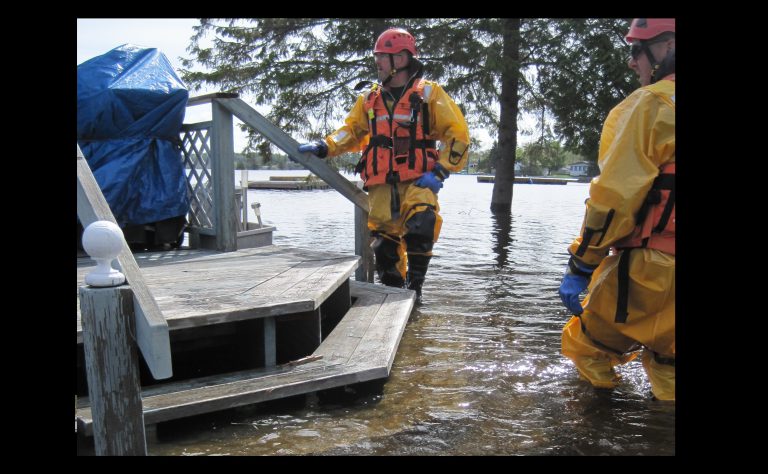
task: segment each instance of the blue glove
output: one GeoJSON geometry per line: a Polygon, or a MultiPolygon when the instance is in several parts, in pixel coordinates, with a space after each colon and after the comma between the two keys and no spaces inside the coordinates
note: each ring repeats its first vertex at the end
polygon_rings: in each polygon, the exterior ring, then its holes
{"type": "Polygon", "coordinates": [[[417,186],[424,188],[429,188],[436,195],[443,186],[443,181],[451,174],[440,165],[436,164],[433,170],[426,173],[419,177],[414,183],[417,186]]]}
{"type": "Polygon", "coordinates": [[[579,298],[580,294],[587,289],[593,270],[577,263],[572,256],[568,263],[568,268],[567,268],[559,289],[559,294],[564,305],[568,309],[575,315],[580,315],[583,311],[579,298]]]}
{"type": "Polygon", "coordinates": [[[317,140],[312,142],[306,143],[299,145],[298,151],[303,153],[307,152],[311,153],[320,158],[324,158],[327,156],[328,148],[326,143],[322,140],[317,140]]]}

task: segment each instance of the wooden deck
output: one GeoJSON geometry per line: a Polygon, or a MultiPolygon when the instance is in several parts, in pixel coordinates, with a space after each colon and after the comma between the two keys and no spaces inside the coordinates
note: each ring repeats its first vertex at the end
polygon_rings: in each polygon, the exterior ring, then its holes
{"type": "MultiPolygon", "coordinates": [[[[271,245],[225,253],[206,250],[181,250],[168,252],[138,253],[134,255],[150,290],[168,323],[170,331],[191,327],[269,317],[315,310],[331,293],[348,280],[358,265],[360,257],[271,245]]],[[[90,258],[78,258],[77,286],[83,285],[84,276],[96,265],[90,258]]],[[[78,300],[77,319],[77,344],[82,343],[82,330],[78,300]]]]}
{"type": "MultiPolygon", "coordinates": [[[[296,395],[387,377],[390,372],[399,343],[415,300],[413,291],[351,281],[351,294],[355,302],[335,328],[313,353],[307,359],[307,363],[287,363],[271,368],[249,370],[154,386],[141,390],[145,425],[296,395]]],[[[79,433],[91,437],[92,422],[88,398],[79,398],[76,413],[79,433]]]]}
{"type": "MultiPolygon", "coordinates": [[[[203,250],[180,250],[168,252],[136,253],[135,258],[148,288],[167,321],[173,355],[173,378],[165,381],[148,380],[145,374],[141,390],[145,425],[387,377],[415,299],[415,292],[349,280],[360,259],[356,256],[271,245],[225,253],[203,250]],[[234,363],[218,352],[211,352],[191,362],[183,357],[191,345],[196,350],[234,350],[238,355],[234,363]],[[196,372],[200,360],[219,366],[205,372],[196,372]]],[[[79,388],[76,416],[78,431],[86,436],[92,436],[92,422],[87,392],[79,388]]],[[[78,258],[77,285],[82,286],[85,274],[95,265],[89,257],[78,258]]],[[[82,330],[78,300],[77,342],[82,345],[82,330]]]]}

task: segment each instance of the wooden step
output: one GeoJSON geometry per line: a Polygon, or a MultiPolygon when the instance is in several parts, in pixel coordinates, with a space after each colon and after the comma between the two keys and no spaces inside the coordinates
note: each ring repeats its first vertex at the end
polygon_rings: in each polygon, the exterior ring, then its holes
{"type": "MultiPolygon", "coordinates": [[[[255,369],[153,386],[142,389],[142,400],[145,425],[302,394],[388,377],[401,338],[415,301],[414,291],[350,281],[350,292],[355,302],[329,335],[305,361],[284,364],[270,369],[255,369]]],[[[77,431],[87,436],[92,436],[92,421],[88,398],[79,398],[76,411],[77,431]]]]}

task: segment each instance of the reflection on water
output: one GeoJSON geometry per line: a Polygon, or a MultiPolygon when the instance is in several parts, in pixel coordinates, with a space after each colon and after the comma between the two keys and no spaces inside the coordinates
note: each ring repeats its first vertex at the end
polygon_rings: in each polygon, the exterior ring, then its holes
{"type": "Polygon", "coordinates": [[[509,245],[511,241],[511,226],[512,218],[511,214],[492,214],[491,218],[493,222],[494,251],[497,257],[496,259],[498,268],[502,268],[506,266],[508,261],[508,255],[509,245]]]}
{"type": "MultiPolygon", "coordinates": [[[[439,195],[444,226],[425,282],[423,304],[416,307],[407,325],[388,380],[285,401],[252,406],[160,426],[148,446],[151,455],[666,455],[675,454],[675,406],[649,400],[650,388],[638,361],[618,369],[623,381],[613,392],[597,391],[578,379],[574,366],[559,353],[561,328],[569,317],[556,294],[567,259],[566,248],[580,228],[588,184],[549,185],[516,185],[511,216],[495,216],[488,210],[493,184],[477,183],[474,176],[452,175],[439,195]]],[[[263,220],[277,227],[273,243],[349,253],[353,252],[353,205],[333,191],[248,191],[248,202],[260,201],[263,220]]],[[[307,173],[250,171],[250,179],[267,179],[269,175],[307,173]]]]}

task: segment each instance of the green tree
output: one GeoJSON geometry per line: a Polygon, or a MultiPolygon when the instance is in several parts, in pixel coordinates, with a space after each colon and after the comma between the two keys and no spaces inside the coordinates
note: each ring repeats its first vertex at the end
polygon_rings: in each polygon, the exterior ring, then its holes
{"type": "MultiPolygon", "coordinates": [[[[615,38],[604,39],[600,36],[616,32],[601,24],[619,25],[612,20],[495,19],[489,18],[361,18],[357,19],[268,18],[264,19],[201,19],[188,49],[192,57],[184,61],[183,79],[194,88],[211,85],[223,91],[247,94],[258,105],[270,104],[269,119],[284,131],[310,139],[322,137],[338,127],[358,93],[353,87],[360,81],[376,78],[371,51],[375,38],[389,26],[400,26],[415,34],[420,60],[425,64],[426,76],[440,82],[461,108],[472,127],[484,126],[498,137],[494,166],[496,173],[491,205],[493,212],[510,212],[517,143],[517,119],[522,110],[550,109],[557,122],[554,129],[569,144],[585,149],[596,148],[599,135],[591,134],[589,128],[602,120],[610,107],[604,100],[593,103],[584,111],[568,108],[568,101],[576,84],[593,82],[590,66],[613,62],[602,69],[617,70],[625,64],[614,64],[620,53],[605,52],[598,48],[616,45],[615,38]],[[210,34],[213,47],[200,46],[210,34]],[[566,74],[558,70],[560,60],[569,69],[566,74]],[[191,71],[196,62],[206,71],[191,71]],[[580,122],[562,125],[563,118],[580,122]],[[537,71],[543,77],[533,81],[537,71]],[[557,91],[547,91],[546,87],[557,87],[557,91]]],[[[251,132],[248,149],[257,149],[267,160],[270,155],[270,145],[251,132]]],[[[574,107],[583,107],[588,98],[573,102],[574,107]]],[[[588,90],[600,92],[603,81],[588,90]]]]}
{"type": "MultiPolygon", "coordinates": [[[[563,139],[566,148],[585,157],[590,161],[596,161],[602,125],[610,110],[639,86],[636,76],[627,66],[628,52],[624,36],[627,32],[630,19],[582,19],[530,20],[530,27],[537,37],[538,48],[536,61],[530,61],[536,80],[532,93],[526,95],[525,108],[539,110],[543,107],[553,118],[554,135],[563,139]]],[[[539,120],[543,121],[545,117],[539,113],[539,120]]]]}
{"type": "Polygon", "coordinates": [[[548,175],[564,166],[566,162],[566,153],[559,141],[553,140],[540,140],[525,145],[517,154],[522,164],[522,170],[525,175],[542,175],[546,169],[548,175]]]}

